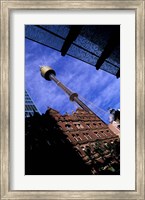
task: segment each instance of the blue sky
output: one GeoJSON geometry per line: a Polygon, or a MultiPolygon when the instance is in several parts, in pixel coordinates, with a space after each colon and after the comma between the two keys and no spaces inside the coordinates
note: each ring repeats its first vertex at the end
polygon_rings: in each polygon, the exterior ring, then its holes
{"type": "Polygon", "coordinates": [[[41,76],[40,71],[40,66],[45,65],[51,66],[56,72],[56,77],[66,86],[73,91],[78,93],[81,100],[89,107],[100,117],[108,124],[108,116],[109,114],[108,109],[109,107],[117,109],[120,108],[120,79],[118,79],[114,76],[102,70],[97,70],[92,66],[83,62],[66,55],[63,58],[59,52],[52,49],[31,41],[26,39],[25,42],[25,88],[36,106],[40,113],[45,113],[48,107],[55,109],[62,114],[68,113],[72,113],[72,111],[75,111],[78,106],[76,103],[70,101],[67,95],[52,81],[47,81],[41,76]]]}

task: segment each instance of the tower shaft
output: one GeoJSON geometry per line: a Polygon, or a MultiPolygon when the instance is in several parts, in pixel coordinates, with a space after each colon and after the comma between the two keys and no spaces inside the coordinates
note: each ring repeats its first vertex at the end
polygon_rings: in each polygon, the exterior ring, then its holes
{"type": "Polygon", "coordinates": [[[92,114],[97,115],[78,98],[78,94],[73,92],[70,90],[64,85],[55,77],[56,75],[55,71],[53,69],[48,66],[43,66],[40,68],[41,74],[45,79],[49,81],[52,80],[63,90],[67,93],[71,101],[74,101],[79,105],[86,111],[92,114]]]}
{"type": "Polygon", "coordinates": [[[74,93],[65,86],[56,78],[54,74],[51,73],[49,76],[50,80],[52,80],[62,89],[69,95],[71,101],[74,101],[78,104],[86,111],[90,113],[95,114],[88,106],[87,108],[87,104],[86,106],[78,97],[78,94],[76,93],[74,93]]]}

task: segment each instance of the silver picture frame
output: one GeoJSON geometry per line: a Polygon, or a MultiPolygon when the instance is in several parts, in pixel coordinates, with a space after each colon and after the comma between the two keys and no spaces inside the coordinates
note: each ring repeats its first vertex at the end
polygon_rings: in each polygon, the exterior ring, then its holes
{"type": "Polygon", "coordinates": [[[0,128],[0,137],[1,145],[0,152],[1,150],[0,158],[1,170],[0,172],[1,190],[0,200],[21,199],[54,199],[67,199],[72,200],[78,199],[82,200],[109,199],[132,199],[141,200],[145,199],[144,192],[145,186],[144,173],[145,175],[144,164],[145,151],[144,146],[145,104],[144,102],[145,98],[145,86],[145,67],[144,63],[145,59],[145,53],[144,49],[145,45],[145,0],[125,0],[121,1],[115,0],[112,1],[108,0],[84,0],[80,1],[76,0],[60,1],[55,1],[50,0],[40,1],[30,0],[32,1],[14,0],[1,0],[1,31],[1,47],[1,67],[0,73],[1,77],[0,81],[1,88],[0,95],[1,93],[0,110],[1,119],[0,128]],[[135,172],[136,174],[136,186],[134,191],[127,191],[129,190],[121,191],[100,191],[96,190],[91,191],[87,190],[79,191],[41,191],[43,190],[31,191],[32,190],[27,191],[21,190],[23,191],[10,190],[10,164],[9,166],[10,158],[10,104],[11,98],[10,93],[10,77],[11,75],[9,71],[10,63],[10,12],[13,10],[22,10],[27,10],[38,10],[65,9],[74,10],[85,9],[100,10],[104,9],[109,10],[135,10],[135,31],[136,29],[135,38],[135,45],[136,55],[135,60],[136,64],[135,69],[135,99],[135,129],[136,141],[135,146],[136,168],[135,172]]]}

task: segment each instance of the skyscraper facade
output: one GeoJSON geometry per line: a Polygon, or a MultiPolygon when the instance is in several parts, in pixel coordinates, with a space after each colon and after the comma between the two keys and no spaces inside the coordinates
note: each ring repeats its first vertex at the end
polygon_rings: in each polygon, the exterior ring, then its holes
{"type": "Polygon", "coordinates": [[[28,94],[26,90],[25,91],[25,117],[29,117],[33,115],[35,113],[33,112],[38,112],[38,111],[35,105],[34,104],[34,103],[28,94]]]}

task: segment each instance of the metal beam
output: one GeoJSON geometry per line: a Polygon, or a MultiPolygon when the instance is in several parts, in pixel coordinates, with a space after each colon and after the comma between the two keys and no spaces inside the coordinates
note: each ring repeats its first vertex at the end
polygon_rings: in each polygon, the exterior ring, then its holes
{"type": "Polygon", "coordinates": [[[111,54],[116,47],[120,44],[120,26],[116,26],[116,28],[114,28],[113,32],[109,40],[102,53],[96,64],[96,68],[97,70],[100,69],[100,68],[105,61],[111,54]]]}
{"type": "Polygon", "coordinates": [[[82,28],[82,26],[80,25],[72,25],[68,34],[65,40],[61,50],[61,55],[64,56],[65,56],[68,50],[73,42],[77,37],[79,35],[82,28]]]}

